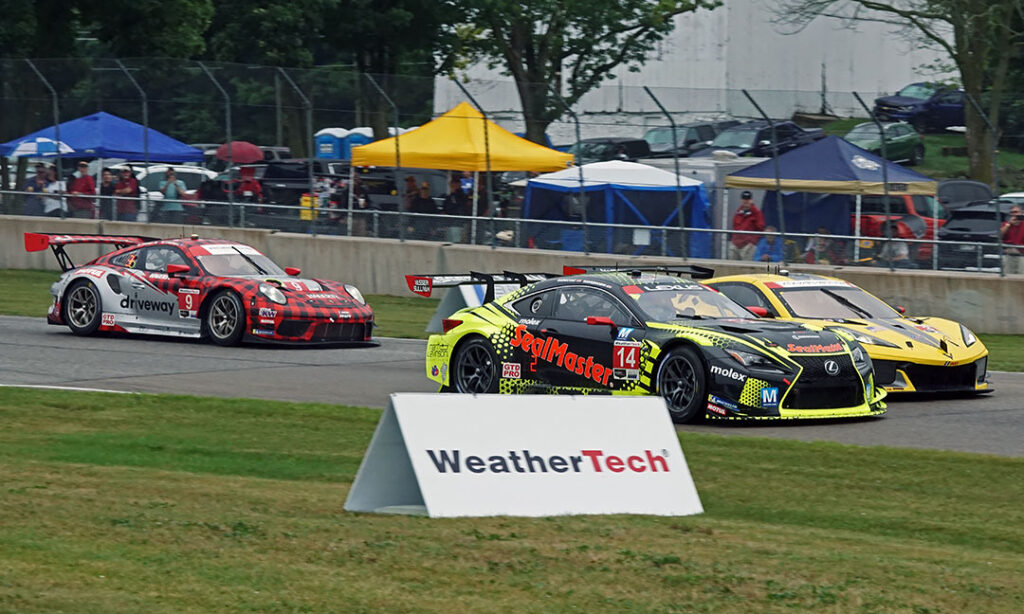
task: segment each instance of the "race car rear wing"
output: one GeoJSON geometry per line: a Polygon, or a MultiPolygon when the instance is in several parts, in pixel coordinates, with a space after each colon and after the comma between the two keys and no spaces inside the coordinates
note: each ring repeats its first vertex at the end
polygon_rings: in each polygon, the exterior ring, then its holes
{"type": "Polygon", "coordinates": [[[411,292],[427,297],[431,296],[433,288],[453,287],[463,285],[486,285],[484,303],[495,300],[495,284],[518,284],[522,287],[532,283],[559,276],[551,273],[519,273],[508,271],[500,273],[471,272],[467,274],[428,274],[406,275],[407,284],[411,292]]]}
{"type": "Polygon", "coordinates": [[[73,244],[112,244],[118,249],[131,245],[160,240],[156,238],[138,236],[120,235],[80,234],[35,233],[25,232],[24,237],[25,250],[31,252],[40,251],[50,247],[63,271],[67,271],[76,267],[65,251],[65,246],[73,244]]]}
{"type": "Polygon", "coordinates": [[[617,265],[611,266],[592,266],[584,265],[580,266],[564,265],[562,274],[566,276],[587,273],[605,272],[644,273],[661,273],[679,276],[688,275],[694,280],[708,279],[714,276],[715,270],[710,268],[694,265],[670,266],[627,266],[621,267],[617,265]]]}

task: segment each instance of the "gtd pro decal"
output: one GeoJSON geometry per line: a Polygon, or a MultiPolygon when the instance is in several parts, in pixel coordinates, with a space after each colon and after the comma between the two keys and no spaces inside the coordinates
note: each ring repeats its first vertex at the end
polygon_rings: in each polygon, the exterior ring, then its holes
{"type": "Polygon", "coordinates": [[[460,473],[464,470],[473,473],[569,473],[620,473],[671,472],[664,449],[660,454],[647,450],[624,456],[606,454],[603,450],[584,449],[577,453],[545,456],[533,454],[526,449],[491,455],[465,455],[459,449],[439,450],[427,449],[426,452],[438,473],[460,473]]]}

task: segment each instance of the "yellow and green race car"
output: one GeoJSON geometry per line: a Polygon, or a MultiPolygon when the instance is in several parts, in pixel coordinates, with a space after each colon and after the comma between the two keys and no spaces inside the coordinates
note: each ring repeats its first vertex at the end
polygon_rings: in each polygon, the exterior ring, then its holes
{"type": "Polygon", "coordinates": [[[682,275],[710,276],[711,270],[698,267],[616,270],[569,268],[563,276],[519,273],[406,276],[411,291],[429,296],[433,288],[475,284],[487,287],[480,306],[461,309],[443,320],[443,333],[430,336],[426,352],[426,375],[444,391],[464,393],[661,395],[672,418],[679,423],[699,418],[762,420],[877,416],[885,412],[885,392],[873,384],[871,360],[849,332],[824,330],[820,325],[759,319],[726,296],[682,275]],[[512,285],[504,295],[496,297],[496,287],[512,285]]]}
{"type": "Polygon", "coordinates": [[[959,392],[988,392],[993,389],[986,378],[988,349],[964,324],[936,317],[907,317],[902,314],[902,308],[894,308],[852,283],[836,278],[810,274],[769,274],[765,273],[716,277],[705,283],[743,305],[770,318],[794,320],[821,325],[831,330],[849,332],[866,349],[874,365],[875,383],[890,393],[959,392]]]}

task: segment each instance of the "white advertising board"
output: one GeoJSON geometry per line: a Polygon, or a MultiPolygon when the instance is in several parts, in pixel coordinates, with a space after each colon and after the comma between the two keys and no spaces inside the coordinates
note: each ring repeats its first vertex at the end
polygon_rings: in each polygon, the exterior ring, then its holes
{"type": "Polygon", "coordinates": [[[367,512],[419,512],[434,517],[481,516],[545,516],[579,514],[623,514],[688,515],[702,513],[703,509],[674,428],[661,397],[465,395],[451,394],[393,394],[376,430],[345,505],[345,510],[367,512]]]}

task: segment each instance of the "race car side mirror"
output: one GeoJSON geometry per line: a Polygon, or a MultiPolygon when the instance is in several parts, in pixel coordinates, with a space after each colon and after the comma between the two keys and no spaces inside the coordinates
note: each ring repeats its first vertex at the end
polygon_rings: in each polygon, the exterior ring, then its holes
{"type": "Polygon", "coordinates": [[[585,320],[587,325],[605,325],[611,327],[612,331],[614,332],[618,330],[617,326],[611,318],[602,316],[587,316],[585,320]]]}
{"type": "Polygon", "coordinates": [[[905,307],[901,306],[902,305],[898,305],[894,308],[901,314],[905,314],[906,310],[905,307]]]}
{"type": "Polygon", "coordinates": [[[745,308],[749,311],[755,315],[760,318],[764,318],[769,317],[769,313],[767,309],[763,307],[755,306],[746,306],[745,308]]]}
{"type": "Polygon", "coordinates": [[[166,273],[172,277],[180,275],[185,275],[189,273],[191,269],[188,265],[178,264],[168,264],[166,268],[166,273]]]}
{"type": "Polygon", "coordinates": [[[292,276],[299,276],[301,273],[301,269],[297,267],[285,267],[285,271],[287,275],[292,276]]]}

